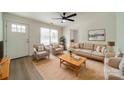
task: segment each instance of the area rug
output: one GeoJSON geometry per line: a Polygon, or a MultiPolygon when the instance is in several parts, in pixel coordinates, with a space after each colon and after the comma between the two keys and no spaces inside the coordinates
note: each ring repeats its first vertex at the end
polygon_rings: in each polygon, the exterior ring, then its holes
{"type": "Polygon", "coordinates": [[[104,64],[102,62],[98,62],[93,60],[87,60],[86,63],[86,68],[82,67],[82,68],[78,76],[76,76],[75,71],[72,70],[63,65],[60,68],[60,61],[58,57],[56,56],[51,55],[50,58],[51,59],[43,59],[38,62],[32,61],[34,65],[38,71],[45,80],[103,80],[104,78],[103,70],[104,64]]]}

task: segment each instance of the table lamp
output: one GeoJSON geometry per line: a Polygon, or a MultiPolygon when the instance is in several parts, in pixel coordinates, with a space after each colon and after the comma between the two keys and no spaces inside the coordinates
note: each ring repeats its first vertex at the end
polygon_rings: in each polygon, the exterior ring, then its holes
{"type": "Polygon", "coordinates": [[[113,46],[114,47],[115,46],[115,42],[113,41],[109,41],[108,44],[109,48],[109,52],[113,52],[114,50],[113,46]]]}

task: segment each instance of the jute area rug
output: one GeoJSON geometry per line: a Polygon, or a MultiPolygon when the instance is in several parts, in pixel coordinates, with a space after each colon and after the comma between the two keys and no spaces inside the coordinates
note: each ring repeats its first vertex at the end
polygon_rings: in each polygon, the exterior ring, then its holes
{"type": "Polygon", "coordinates": [[[38,62],[33,61],[33,63],[40,74],[45,80],[102,80],[104,79],[104,75],[103,71],[104,65],[102,62],[98,62],[93,60],[89,60],[89,58],[86,62],[86,67],[85,69],[82,65],[82,68],[78,76],[76,76],[75,71],[72,70],[63,65],[60,68],[60,61],[58,57],[53,55],[51,55],[49,59],[43,59],[38,62]]]}

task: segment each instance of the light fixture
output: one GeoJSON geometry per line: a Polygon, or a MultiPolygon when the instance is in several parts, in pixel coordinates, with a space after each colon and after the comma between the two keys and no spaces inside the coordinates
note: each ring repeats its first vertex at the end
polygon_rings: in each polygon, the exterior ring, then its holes
{"type": "Polygon", "coordinates": [[[64,19],[60,22],[65,23],[67,21],[64,19]]]}

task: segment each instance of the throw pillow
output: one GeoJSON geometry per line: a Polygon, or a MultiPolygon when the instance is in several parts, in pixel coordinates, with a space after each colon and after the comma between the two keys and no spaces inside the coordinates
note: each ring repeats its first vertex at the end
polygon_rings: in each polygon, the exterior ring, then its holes
{"type": "Polygon", "coordinates": [[[100,46],[97,46],[96,49],[97,52],[100,52],[100,46]]]}
{"type": "Polygon", "coordinates": [[[38,51],[41,52],[39,51],[44,51],[44,46],[42,45],[40,46],[38,46],[38,51]]]}
{"type": "Polygon", "coordinates": [[[124,58],[122,58],[121,63],[120,61],[119,67],[121,75],[123,75],[124,77],[124,58]]]}

